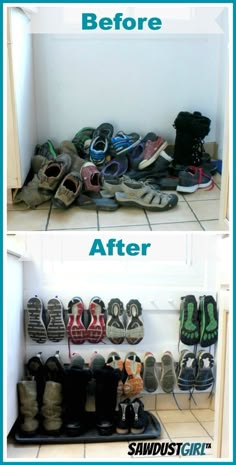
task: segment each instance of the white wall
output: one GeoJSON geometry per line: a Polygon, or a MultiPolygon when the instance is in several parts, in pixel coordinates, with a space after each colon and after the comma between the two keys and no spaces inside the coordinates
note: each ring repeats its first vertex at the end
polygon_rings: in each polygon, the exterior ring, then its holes
{"type": "MultiPolygon", "coordinates": [[[[64,139],[71,139],[81,127],[91,125],[95,127],[102,122],[109,121],[114,124],[115,130],[138,131],[143,135],[150,130],[154,131],[166,138],[172,144],[175,139],[175,131],[172,125],[179,111],[200,111],[212,120],[211,131],[206,141],[217,141],[219,145],[219,156],[221,156],[221,146],[224,111],[225,76],[227,57],[227,33],[221,35],[216,34],[198,35],[160,35],[155,39],[140,35],[140,38],[129,39],[125,38],[92,38],[87,39],[75,34],[34,34],[33,39],[34,46],[38,135],[41,142],[50,137],[57,143],[64,139]]],[[[223,20],[223,26],[227,31],[227,21],[223,20]]]]}

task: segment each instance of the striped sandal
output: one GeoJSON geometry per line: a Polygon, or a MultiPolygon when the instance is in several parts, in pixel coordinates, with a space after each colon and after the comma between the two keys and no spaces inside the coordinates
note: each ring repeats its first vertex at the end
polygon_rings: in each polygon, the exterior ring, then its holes
{"type": "Polygon", "coordinates": [[[69,318],[66,329],[68,337],[73,344],[83,344],[86,339],[87,331],[82,320],[84,312],[84,303],[80,297],[73,297],[68,304],[68,314],[69,318]]]}
{"type": "Polygon", "coordinates": [[[127,316],[128,318],[126,328],[126,338],[128,343],[133,345],[138,343],[143,339],[144,335],[144,327],[142,318],[141,313],[142,315],[142,307],[139,301],[135,299],[131,299],[127,304],[126,309],[127,316]]]}
{"type": "Polygon", "coordinates": [[[65,337],[66,333],[66,329],[63,317],[63,306],[60,300],[56,297],[49,300],[47,305],[47,309],[50,320],[48,325],[47,330],[48,339],[52,342],[60,342],[65,337]]]}
{"type": "Polygon", "coordinates": [[[45,325],[43,319],[43,313],[44,309],[42,300],[36,295],[36,296],[29,299],[27,303],[27,313],[28,317],[27,326],[27,331],[29,336],[34,342],[41,343],[45,343],[47,339],[47,333],[45,325]]]}
{"type": "Polygon", "coordinates": [[[124,384],[124,394],[128,396],[137,396],[142,391],[143,387],[143,379],[141,378],[141,374],[142,364],[140,359],[136,353],[134,352],[129,352],[126,356],[124,364],[125,368],[125,370],[128,376],[124,384]]]}
{"type": "Polygon", "coordinates": [[[114,344],[122,344],[125,338],[125,328],[123,320],[124,308],[123,303],[117,298],[115,298],[110,300],[107,311],[108,313],[108,317],[106,325],[106,334],[109,340],[114,344]]]}
{"type": "Polygon", "coordinates": [[[101,298],[96,296],[91,299],[89,306],[89,311],[91,320],[89,325],[87,329],[87,340],[91,343],[98,343],[105,337],[106,333],[106,329],[104,317],[105,311],[105,305],[101,298]]]}

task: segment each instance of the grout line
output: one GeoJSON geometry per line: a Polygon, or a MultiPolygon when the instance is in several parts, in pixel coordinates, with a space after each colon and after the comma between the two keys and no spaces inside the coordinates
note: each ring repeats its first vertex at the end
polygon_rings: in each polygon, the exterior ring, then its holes
{"type": "Polygon", "coordinates": [[[50,208],[49,206],[49,211],[46,223],[45,230],[46,232],[48,229],[48,227],[51,213],[53,204],[51,200],[50,208]]]}
{"type": "Polygon", "coordinates": [[[97,220],[97,230],[100,231],[100,227],[99,216],[99,212],[100,211],[96,210],[97,220]]]}
{"type": "Polygon", "coordinates": [[[82,443],[84,444],[84,455],[83,457],[85,460],[86,456],[86,443],[82,443]]]}
{"type": "Polygon", "coordinates": [[[36,459],[40,458],[39,457],[39,454],[41,446],[40,444],[38,447],[37,455],[36,453],[36,459]]]}
{"type": "Polygon", "coordinates": [[[192,206],[188,203],[187,199],[186,202],[188,206],[192,212],[201,228],[202,228],[203,231],[204,229],[202,226],[200,221],[195,213],[191,207],[192,206]]]}
{"type": "Polygon", "coordinates": [[[145,209],[143,210],[147,220],[148,225],[150,230],[152,231],[151,224],[149,220],[148,215],[145,209]]]}

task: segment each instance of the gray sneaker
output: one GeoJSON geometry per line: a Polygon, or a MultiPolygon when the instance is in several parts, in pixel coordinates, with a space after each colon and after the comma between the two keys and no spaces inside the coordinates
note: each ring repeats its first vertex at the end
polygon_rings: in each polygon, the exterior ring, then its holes
{"type": "Polygon", "coordinates": [[[39,184],[38,189],[42,192],[46,193],[51,192],[55,192],[55,191],[63,178],[69,171],[71,167],[71,157],[67,154],[62,154],[57,156],[55,160],[51,160],[40,170],[38,174],[39,180],[39,184]]]}
{"type": "Polygon", "coordinates": [[[118,203],[122,205],[141,208],[152,211],[164,211],[169,210],[176,206],[178,202],[178,196],[174,194],[169,194],[153,189],[150,185],[143,182],[139,182],[132,180],[124,181],[122,184],[122,192],[116,192],[115,197],[118,203]]]}
{"type": "Polygon", "coordinates": [[[58,207],[61,208],[68,208],[75,200],[79,195],[81,191],[82,187],[82,182],[80,176],[77,172],[72,172],[68,174],[67,174],[61,183],[56,192],[53,199],[53,204],[58,207]]]}

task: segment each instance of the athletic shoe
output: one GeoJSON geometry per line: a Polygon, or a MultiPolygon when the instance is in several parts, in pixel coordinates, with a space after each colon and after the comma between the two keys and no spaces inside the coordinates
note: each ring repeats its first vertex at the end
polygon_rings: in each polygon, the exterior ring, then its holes
{"type": "Polygon", "coordinates": [[[138,135],[140,134],[135,133],[125,134],[125,133],[121,131],[116,134],[116,136],[111,139],[111,148],[110,148],[112,156],[116,156],[127,153],[139,144],[141,140],[141,136],[138,135]]]}
{"type": "Polygon", "coordinates": [[[183,391],[189,391],[194,388],[195,384],[195,380],[196,366],[197,365],[196,360],[194,353],[188,350],[184,350],[182,351],[181,351],[179,363],[178,368],[178,372],[177,381],[179,389],[183,391]]]}
{"type": "Polygon", "coordinates": [[[49,323],[47,327],[47,333],[48,339],[52,342],[59,342],[63,339],[66,334],[66,329],[63,317],[63,306],[60,300],[56,297],[51,299],[50,299],[47,304],[47,311],[50,319],[49,323]]]}
{"type": "Polygon", "coordinates": [[[99,192],[101,188],[102,182],[101,174],[99,170],[97,168],[94,163],[90,162],[85,162],[82,166],[80,170],[80,175],[84,185],[84,190],[86,191],[99,192]]]}
{"type": "Polygon", "coordinates": [[[143,375],[144,389],[148,392],[153,392],[157,390],[158,386],[157,369],[156,360],[152,353],[151,352],[147,352],[144,357],[143,364],[143,375]]]}
{"type": "Polygon", "coordinates": [[[105,305],[103,301],[102,301],[100,297],[93,297],[91,300],[89,305],[90,323],[87,329],[87,340],[92,343],[97,343],[101,341],[104,337],[106,334],[106,329],[104,317],[105,313],[105,305]]]}
{"type": "Polygon", "coordinates": [[[95,130],[93,134],[93,138],[89,149],[90,160],[96,165],[100,165],[104,163],[111,139],[113,132],[113,126],[109,123],[103,123],[95,130]]]}
{"type": "Polygon", "coordinates": [[[42,300],[37,296],[36,296],[29,299],[27,303],[27,330],[28,334],[33,341],[39,343],[45,343],[47,339],[47,333],[44,321],[43,320],[43,315],[44,309],[42,300]]]}
{"type": "Polygon", "coordinates": [[[124,394],[130,396],[134,396],[139,395],[143,388],[143,381],[141,377],[141,373],[142,365],[141,360],[135,352],[130,352],[126,355],[125,359],[124,364],[125,371],[127,375],[127,378],[124,383],[124,394]]]}
{"type": "Polygon", "coordinates": [[[114,298],[109,301],[107,309],[108,317],[106,324],[106,334],[108,338],[112,343],[116,344],[120,344],[124,341],[125,337],[125,328],[123,319],[124,313],[124,307],[122,302],[118,298],[114,298]]]}
{"type": "Polygon", "coordinates": [[[161,358],[161,372],[160,385],[163,391],[167,393],[173,393],[175,385],[176,385],[176,380],[175,365],[173,356],[170,351],[165,351],[161,358]]]}
{"type": "Polygon", "coordinates": [[[137,344],[143,339],[144,335],[144,326],[142,316],[142,307],[140,302],[136,299],[132,299],[127,303],[126,308],[127,321],[125,333],[128,344],[133,344],[131,345],[137,344]]]}
{"type": "Polygon", "coordinates": [[[210,296],[204,296],[200,297],[199,309],[200,317],[200,343],[201,347],[208,347],[216,343],[218,338],[218,318],[217,305],[215,300],[213,296],[209,295],[210,296]]]}
{"type": "Polygon", "coordinates": [[[188,295],[181,298],[180,313],[180,340],[183,344],[188,345],[194,345],[199,343],[200,335],[199,318],[199,314],[197,306],[197,302],[194,295],[188,295]]]}
{"type": "Polygon", "coordinates": [[[90,147],[94,132],[95,129],[90,127],[85,127],[76,133],[72,141],[72,142],[75,146],[79,155],[83,158],[87,155],[89,154],[89,147],[90,147]]]}
{"type": "Polygon", "coordinates": [[[38,144],[35,146],[34,155],[41,155],[49,160],[53,160],[57,157],[57,153],[53,144],[51,141],[52,140],[49,140],[43,144],[42,145],[38,144]]]}
{"type": "Polygon", "coordinates": [[[87,332],[83,322],[84,308],[84,303],[80,297],[73,297],[68,304],[68,316],[69,318],[66,329],[67,330],[67,334],[73,344],[82,344],[86,341],[87,332]]]}
{"type": "Polygon", "coordinates": [[[179,174],[179,181],[176,189],[178,192],[187,193],[192,193],[196,191],[197,189],[202,188],[210,188],[207,190],[211,190],[214,186],[214,182],[212,177],[208,174],[204,172],[202,168],[193,166],[191,166],[185,171],[180,171],[179,174]]]}
{"type": "Polygon", "coordinates": [[[208,389],[213,386],[214,380],[213,369],[214,363],[214,359],[213,355],[208,352],[204,351],[199,351],[197,355],[197,372],[194,383],[194,386],[196,390],[201,391],[208,389]]]}
{"type": "Polygon", "coordinates": [[[165,149],[167,147],[168,143],[161,137],[156,137],[158,138],[154,141],[147,141],[147,142],[144,149],[143,156],[143,160],[140,162],[138,166],[139,170],[145,169],[147,167],[153,163],[154,163],[161,151],[165,149]]]}

